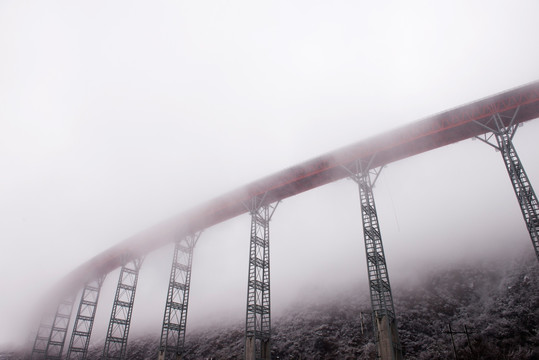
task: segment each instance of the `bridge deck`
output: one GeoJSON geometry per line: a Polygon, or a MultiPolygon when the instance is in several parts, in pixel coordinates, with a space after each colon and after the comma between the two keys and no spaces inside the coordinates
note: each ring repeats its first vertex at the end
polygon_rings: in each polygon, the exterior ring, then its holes
{"type": "Polygon", "coordinates": [[[85,263],[68,275],[61,284],[61,293],[78,290],[87,281],[109,272],[122,265],[122,261],[132,258],[145,254],[194,231],[204,229],[247,212],[247,208],[243,205],[255,195],[267,193],[266,200],[271,203],[349,176],[343,167],[357,160],[368,160],[375,156],[371,167],[383,165],[466,139],[486,133],[486,129],[474,121],[485,122],[495,113],[512,114],[518,107],[518,112],[515,121],[519,123],[534,119],[539,117],[539,81],[538,81],[427,118],[336,150],[266,177],[223,195],[123,241],[85,263]]]}

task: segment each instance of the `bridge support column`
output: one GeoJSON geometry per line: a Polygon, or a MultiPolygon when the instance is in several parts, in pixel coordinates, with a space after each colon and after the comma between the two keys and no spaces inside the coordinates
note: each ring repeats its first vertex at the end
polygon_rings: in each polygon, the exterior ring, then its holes
{"type": "Polygon", "coordinates": [[[143,260],[139,258],[126,263],[122,266],[119,278],[105,342],[102,359],[126,359],[126,354],[127,342],[134,302],[139,272],[143,260]]]}
{"type": "Polygon", "coordinates": [[[74,301],[73,295],[60,302],[53,317],[49,315],[45,315],[40,324],[32,352],[32,359],[61,359],[66,336],[68,329],[74,301]]]}
{"type": "Polygon", "coordinates": [[[162,329],[159,349],[158,360],[181,360],[184,350],[186,327],[188,304],[190,288],[193,251],[201,233],[197,233],[176,241],[170,277],[162,329]]]}
{"type": "Polygon", "coordinates": [[[49,339],[53,321],[55,317],[50,313],[45,313],[41,319],[33,346],[31,356],[31,360],[37,360],[44,359],[47,346],[49,339]]]}
{"type": "Polygon", "coordinates": [[[403,359],[401,347],[397,329],[397,324],[389,278],[378,219],[374,198],[372,189],[382,169],[370,169],[370,163],[357,161],[354,169],[347,169],[351,174],[351,178],[358,184],[361,206],[363,228],[371,302],[373,313],[373,323],[375,331],[375,340],[377,345],[378,355],[381,360],[399,360],[403,359]]]}
{"type": "Polygon", "coordinates": [[[512,184],[527,228],[532,242],[537,259],[539,260],[539,203],[533,188],[516,151],[512,140],[519,124],[515,124],[515,119],[519,109],[518,107],[511,115],[495,113],[487,122],[474,121],[479,125],[485,127],[491,131],[491,133],[476,138],[484,142],[493,147],[501,153],[504,163],[512,184]],[[497,142],[491,141],[493,136],[497,142]]]}
{"type": "Polygon", "coordinates": [[[53,323],[45,355],[45,359],[61,359],[64,345],[69,325],[74,301],[74,297],[70,297],[59,304],[53,323]]]}
{"type": "Polygon", "coordinates": [[[104,280],[104,276],[93,281],[86,283],[82,291],[78,310],[72,332],[67,354],[67,359],[79,359],[83,360],[87,358],[87,353],[95,316],[101,288],[104,280]]]}
{"type": "Polygon", "coordinates": [[[247,300],[245,341],[245,360],[251,360],[262,359],[267,360],[271,360],[271,314],[270,291],[270,259],[269,236],[269,223],[278,203],[273,206],[264,204],[265,196],[256,196],[247,206],[251,215],[251,227],[247,300]]]}

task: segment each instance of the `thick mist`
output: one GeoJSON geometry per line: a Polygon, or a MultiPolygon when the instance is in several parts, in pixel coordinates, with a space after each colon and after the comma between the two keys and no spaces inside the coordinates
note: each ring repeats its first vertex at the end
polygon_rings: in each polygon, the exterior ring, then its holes
{"type": "MultiPolygon", "coordinates": [[[[266,4],[247,2],[100,1],[88,3],[3,1],[0,5],[0,290],[0,347],[23,344],[31,338],[28,328],[34,326],[41,299],[54,284],[78,265],[124,239],[185,210],[256,179],[337,148],[458,105],[539,79],[539,51],[536,44],[538,3],[534,1],[478,3],[461,1],[441,5],[418,1],[399,3],[276,1],[266,4]]],[[[430,269],[455,262],[514,254],[526,247],[533,251],[500,154],[481,142],[468,140],[392,164],[384,168],[374,190],[392,286],[405,286],[430,269]]],[[[273,217],[271,229],[272,307],[276,315],[292,304],[317,301],[351,288],[366,297],[366,272],[357,185],[348,179],[282,201],[273,217]]],[[[244,321],[250,218],[245,215],[204,231],[195,250],[189,314],[189,329],[244,321]]],[[[131,335],[160,332],[173,247],[172,243],[148,255],[140,274],[131,335]]],[[[539,187],[538,142],[539,125],[534,120],[524,125],[516,134],[515,145],[533,185],[539,187]]],[[[100,300],[92,342],[103,340],[119,269],[107,276],[100,300]]]]}

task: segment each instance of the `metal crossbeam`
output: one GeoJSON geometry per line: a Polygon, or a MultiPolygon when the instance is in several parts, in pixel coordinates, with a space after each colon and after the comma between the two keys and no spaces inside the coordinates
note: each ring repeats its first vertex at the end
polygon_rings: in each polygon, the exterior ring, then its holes
{"type": "Polygon", "coordinates": [[[186,237],[177,241],[175,245],[168,290],[160,343],[158,359],[181,360],[184,350],[187,315],[191,276],[193,251],[201,233],[186,236],[186,237]]]}
{"type": "Polygon", "coordinates": [[[105,277],[101,277],[91,282],[86,283],[81,295],[79,306],[72,332],[67,354],[67,359],[78,359],[85,360],[87,357],[88,348],[91,335],[100,292],[105,277]]]}
{"type": "Polygon", "coordinates": [[[247,295],[246,323],[245,340],[245,359],[249,360],[262,359],[267,360],[271,359],[270,338],[271,331],[270,276],[269,230],[269,223],[278,203],[273,206],[264,203],[264,196],[253,198],[250,204],[246,205],[251,215],[251,229],[249,259],[248,288],[247,295]]]}
{"type": "Polygon", "coordinates": [[[113,306],[109,323],[102,359],[125,359],[128,336],[133,308],[139,271],[143,260],[138,258],[122,266],[119,278],[113,306]]]}
{"type": "Polygon", "coordinates": [[[533,245],[536,256],[539,262],[539,202],[534,190],[515,149],[513,141],[517,128],[515,121],[519,108],[517,108],[511,115],[495,113],[486,123],[476,122],[480,126],[487,128],[492,132],[481,137],[475,137],[493,147],[501,153],[505,166],[509,176],[528,231],[533,245]],[[494,137],[496,142],[491,141],[494,137]]]}
{"type": "Polygon", "coordinates": [[[351,174],[351,178],[358,184],[361,208],[364,239],[365,246],[371,303],[373,314],[373,323],[376,330],[375,339],[377,345],[379,358],[383,360],[402,360],[402,351],[397,330],[397,324],[389,278],[377,213],[372,189],[382,169],[370,169],[373,158],[368,162],[357,161],[352,168],[344,168],[351,174]]]}

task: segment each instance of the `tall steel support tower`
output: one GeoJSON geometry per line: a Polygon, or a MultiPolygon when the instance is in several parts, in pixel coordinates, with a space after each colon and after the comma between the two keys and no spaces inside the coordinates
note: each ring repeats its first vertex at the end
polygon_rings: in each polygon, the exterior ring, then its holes
{"type": "Polygon", "coordinates": [[[58,304],[54,317],[49,315],[45,315],[40,324],[33,348],[32,355],[32,359],[61,359],[66,336],[68,329],[74,301],[73,296],[69,296],[58,304]]]}
{"type": "Polygon", "coordinates": [[[491,131],[480,137],[475,137],[493,147],[501,153],[504,163],[512,184],[534,248],[537,259],[539,260],[539,205],[537,197],[512,142],[518,126],[515,121],[519,108],[516,108],[513,114],[507,115],[496,113],[486,123],[475,122],[491,131]],[[494,136],[496,143],[491,140],[494,136]]]}
{"type": "Polygon", "coordinates": [[[100,292],[104,280],[104,276],[93,281],[86,283],[82,292],[75,322],[73,328],[67,354],[67,359],[79,359],[84,360],[87,358],[87,354],[90,338],[92,332],[95,315],[99,298],[100,292]]]}
{"type": "Polygon", "coordinates": [[[181,360],[184,350],[188,304],[190,288],[193,251],[201,233],[197,233],[176,241],[175,246],[165,309],[159,349],[158,360],[181,360]]]}
{"type": "Polygon", "coordinates": [[[352,179],[358,184],[361,206],[363,228],[371,302],[373,313],[373,322],[378,353],[379,358],[383,360],[399,360],[403,359],[397,328],[397,324],[392,295],[377,213],[372,189],[382,169],[370,169],[370,163],[357,161],[354,169],[349,169],[352,179]]]}
{"type": "Polygon", "coordinates": [[[245,360],[255,360],[260,359],[267,360],[271,360],[270,335],[271,331],[270,274],[269,223],[278,204],[272,206],[264,203],[265,196],[256,196],[251,201],[251,203],[246,205],[251,215],[251,227],[247,300],[245,342],[245,360]]]}
{"type": "Polygon", "coordinates": [[[47,346],[49,339],[52,326],[52,323],[54,319],[54,315],[51,313],[44,313],[39,324],[39,325],[35,340],[33,345],[31,357],[32,360],[44,359],[47,346]]]}
{"type": "Polygon", "coordinates": [[[74,300],[73,296],[70,296],[59,304],[53,322],[45,354],[45,359],[61,359],[66,336],[68,329],[73,306],[74,300]]]}
{"type": "Polygon", "coordinates": [[[102,359],[125,359],[128,336],[135,297],[139,271],[142,264],[143,259],[139,258],[131,261],[122,266],[119,278],[112,310],[105,342],[102,359]]]}

